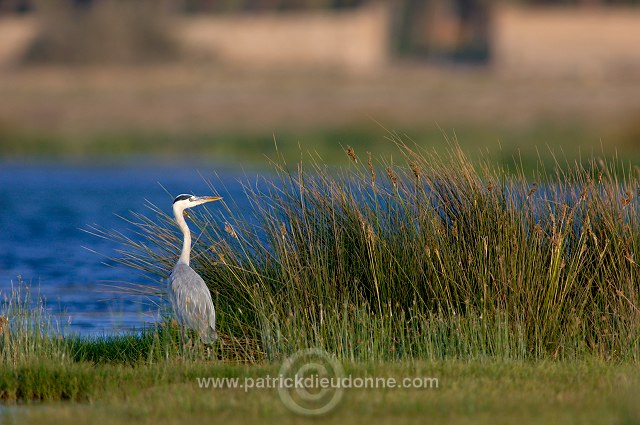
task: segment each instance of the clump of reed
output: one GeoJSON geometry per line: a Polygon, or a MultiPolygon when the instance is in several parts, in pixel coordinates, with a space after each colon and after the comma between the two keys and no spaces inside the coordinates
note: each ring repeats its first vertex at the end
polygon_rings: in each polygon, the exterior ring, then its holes
{"type": "MultiPolygon", "coordinates": [[[[74,363],[102,364],[151,365],[175,360],[192,361],[222,358],[224,353],[220,350],[212,350],[194,343],[184,346],[181,342],[179,328],[169,321],[160,324],[119,334],[84,336],[73,334],[69,331],[69,323],[62,323],[49,312],[43,299],[37,293],[30,284],[19,279],[6,291],[0,291],[0,369],[8,372],[0,375],[0,400],[12,397],[5,392],[12,384],[6,380],[22,379],[18,376],[20,370],[37,369],[42,367],[63,368],[74,363]]],[[[232,353],[228,353],[224,358],[232,358],[232,353]]],[[[27,399],[41,397],[18,396],[27,399]]],[[[237,360],[246,360],[240,356],[236,355],[237,360]]],[[[33,385],[38,392],[43,388],[33,385]]]]}
{"type": "MultiPolygon", "coordinates": [[[[398,141],[398,159],[377,158],[346,148],[345,167],[331,168],[312,156],[291,169],[283,160],[274,160],[274,173],[244,182],[244,188],[251,210],[240,211],[228,195],[223,213],[219,208],[190,212],[193,232],[197,234],[192,265],[210,286],[216,306],[222,345],[232,342],[254,360],[277,358],[304,347],[322,347],[345,359],[372,361],[403,359],[478,358],[487,357],[511,359],[595,357],[637,361],[640,354],[640,266],[639,180],[637,172],[614,161],[566,164],[550,170],[540,166],[530,178],[520,169],[512,172],[493,166],[490,160],[471,160],[454,144],[447,155],[438,155],[398,141]]],[[[182,242],[167,208],[151,206],[152,215],[136,215],[129,221],[137,238],[109,230],[101,234],[123,243],[118,262],[158,278],[166,277],[178,254],[182,242]]],[[[225,196],[223,188],[212,181],[212,192],[225,196]]]]}
{"type": "Polygon", "coordinates": [[[38,295],[33,294],[31,288],[20,279],[12,284],[8,291],[0,291],[0,364],[5,367],[25,363],[38,358],[45,358],[55,361],[63,361],[66,355],[62,338],[61,326],[53,320],[46,310],[44,302],[38,295]]]}

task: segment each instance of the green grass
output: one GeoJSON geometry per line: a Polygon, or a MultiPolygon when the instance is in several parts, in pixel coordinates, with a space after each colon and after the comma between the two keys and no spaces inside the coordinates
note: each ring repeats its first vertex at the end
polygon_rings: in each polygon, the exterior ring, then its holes
{"type": "MultiPolygon", "coordinates": [[[[381,423],[454,423],[495,424],[510,423],[539,424],[637,423],[640,417],[635,395],[639,387],[637,366],[592,362],[469,362],[449,360],[435,363],[423,362],[369,366],[355,365],[346,367],[347,372],[355,376],[409,377],[419,376],[438,377],[438,388],[424,389],[348,389],[342,403],[329,415],[314,422],[361,423],[366,420],[381,423]]],[[[198,388],[196,377],[209,376],[252,378],[277,374],[277,366],[233,366],[210,363],[183,364],[179,363],[159,367],[141,366],[134,368],[118,366],[76,367],[65,370],[47,370],[48,374],[63,378],[58,385],[71,396],[87,388],[83,397],[71,398],[82,403],[48,403],[19,408],[5,418],[6,423],[35,424],[56,424],[77,422],[106,424],[127,423],[142,424],[200,422],[204,420],[229,423],[298,423],[303,419],[293,415],[281,403],[275,390],[207,389],[198,388]]]]}

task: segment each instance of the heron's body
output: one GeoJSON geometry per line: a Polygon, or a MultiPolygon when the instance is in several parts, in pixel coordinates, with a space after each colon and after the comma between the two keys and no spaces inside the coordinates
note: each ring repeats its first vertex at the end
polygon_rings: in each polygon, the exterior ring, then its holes
{"type": "Polygon", "coordinates": [[[172,271],[169,280],[169,288],[170,300],[175,312],[176,318],[182,327],[195,330],[205,343],[210,343],[218,337],[215,328],[215,310],[209,290],[204,281],[190,266],[183,263],[178,263],[172,271]]]}
{"type": "Polygon", "coordinates": [[[215,311],[210,292],[204,281],[190,266],[191,235],[183,214],[185,209],[204,203],[221,199],[217,197],[198,197],[191,195],[180,195],[174,201],[173,208],[175,219],[184,236],[182,252],[169,277],[168,291],[169,299],[177,319],[181,327],[195,330],[204,343],[210,343],[218,337],[215,328],[215,311]]]}

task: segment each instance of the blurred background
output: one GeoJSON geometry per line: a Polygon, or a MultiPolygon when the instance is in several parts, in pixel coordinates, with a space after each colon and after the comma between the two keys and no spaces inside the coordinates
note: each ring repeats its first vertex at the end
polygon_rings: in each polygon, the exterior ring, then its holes
{"type": "MultiPolygon", "coordinates": [[[[531,171],[539,158],[552,163],[552,150],[560,161],[616,153],[635,167],[640,156],[640,2],[606,0],[562,1],[416,0],[373,1],[361,0],[0,0],[0,230],[0,299],[20,278],[36,287],[52,309],[75,332],[94,334],[138,327],[158,318],[158,307],[142,297],[115,294],[110,286],[125,282],[157,284],[110,259],[122,245],[84,232],[94,227],[113,229],[134,240],[140,238],[121,217],[131,218],[130,211],[152,214],[145,206],[147,200],[169,213],[172,197],[180,193],[211,193],[203,177],[220,190],[233,214],[246,214],[248,206],[238,179],[248,170],[270,167],[265,155],[275,157],[275,149],[293,163],[312,150],[329,163],[348,164],[344,149],[351,145],[360,156],[398,155],[389,133],[396,132],[429,148],[445,151],[448,139],[455,139],[472,155],[482,152],[506,167],[518,162],[531,171]]],[[[227,218],[220,205],[213,205],[222,226],[227,218]]]]}
{"type": "Polygon", "coordinates": [[[264,162],[263,155],[274,151],[274,138],[281,152],[299,159],[300,150],[315,150],[329,160],[343,155],[341,145],[382,154],[393,151],[386,131],[398,131],[426,146],[445,146],[443,134],[457,138],[464,147],[488,150],[508,162],[517,151],[526,157],[537,156],[536,149],[561,149],[570,156],[604,150],[635,158],[640,148],[640,2],[636,0],[511,1],[461,0],[0,0],[0,156],[5,160],[124,161],[131,160],[172,161],[197,158],[201,161],[250,164],[264,162]]]}

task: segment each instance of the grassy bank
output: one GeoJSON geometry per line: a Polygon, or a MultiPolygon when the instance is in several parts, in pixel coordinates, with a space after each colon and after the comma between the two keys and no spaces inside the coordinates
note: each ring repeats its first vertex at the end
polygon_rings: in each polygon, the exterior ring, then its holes
{"type": "MultiPolygon", "coordinates": [[[[5,126],[0,121],[0,158],[15,161],[59,161],[87,163],[121,163],[144,160],[154,162],[198,161],[203,164],[230,163],[241,167],[268,168],[265,158],[271,156],[276,145],[280,155],[289,162],[295,163],[307,152],[314,152],[325,162],[337,165],[343,162],[342,149],[348,145],[360,152],[370,151],[387,158],[398,153],[394,142],[395,134],[372,122],[341,126],[280,131],[276,133],[241,130],[194,131],[132,130],[119,129],[73,133],[19,129],[5,126]]],[[[446,139],[456,140],[468,152],[479,152],[479,146],[492,157],[496,164],[514,170],[514,157],[518,159],[528,172],[535,168],[541,157],[551,169],[554,164],[547,150],[562,151],[567,158],[589,157],[595,152],[602,153],[602,134],[571,123],[560,125],[549,122],[522,127],[475,125],[450,125],[410,128],[401,137],[420,141],[422,148],[435,150],[444,155],[447,151],[446,139]]],[[[628,140],[631,136],[617,134],[607,138],[605,155],[617,152],[625,159],[634,160],[638,158],[636,146],[628,140]]]]}
{"type": "MultiPolygon", "coordinates": [[[[531,424],[561,423],[572,424],[609,423],[637,423],[640,413],[634,396],[638,389],[638,375],[636,366],[582,362],[526,363],[444,361],[436,363],[392,364],[346,367],[355,376],[371,375],[392,377],[417,376],[438,377],[438,389],[364,389],[347,391],[342,403],[329,415],[313,422],[324,423],[361,423],[366,420],[381,423],[413,423],[426,420],[435,424],[455,423],[498,424],[514,423],[531,424]]],[[[163,368],[143,366],[134,369],[108,366],[84,367],[84,373],[64,371],[63,376],[85,377],[95,390],[81,403],[66,403],[21,407],[5,417],[6,423],[35,424],[51,424],[72,423],[81,418],[83,423],[106,424],[128,423],[151,424],[161,423],[174,424],[212,420],[228,423],[263,423],[267,424],[300,423],[302,419],[292,414],[281,403],[275,390],[209,389],[199,388],[196,378],[200,376],[217,376],[257,378],[264,375],[277,373],[277,367],[222,366],[218,364],[173,364],[163,368]]]]}
{"type": "MultiPolygon", "coordinates": [[[[128,423],[145,424],[177,424],[189,421],[215,420],[227,423],[299,423],[303,418],[292,414],[280,400],[277,390],[272,388],[234,388],[230,385],[203,387],[202,378],[236,379],[242,385],[280,374],[281,359],[257,362],[238,362],[222,356],[220,348],[207,353],[202,347],[186,348],[177,345],[176,334],[163,328],[139,334],[92,339],[65,336],[60,338],[44,310],[29,300],[27,292],[14,293],[22,298],[6,298],[2,313],[10,315],[1,332],[2,364],[0,371],[0,418],[7,424],[64,424],[69,423],[106,424],[128,423]]],[[[640,388],[640,376],[636,363],[605,361],[591,356],[576,360],[509,360],[486,357],[478,358],[387,362],[342,360],[346,376],[357,378],[372,377],[397,380],[429,378],[430,386],[407,388],[348,388],[341,403],[327,415],[314,422],[361,423],[368,420],[384,423],[411,423],[427,420],[431,423],[515,423],[636,423],[640,417],[635,395],[640,388]]]]}

